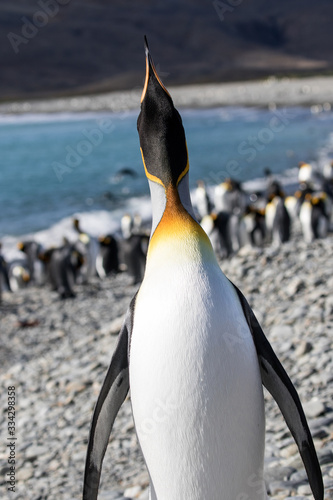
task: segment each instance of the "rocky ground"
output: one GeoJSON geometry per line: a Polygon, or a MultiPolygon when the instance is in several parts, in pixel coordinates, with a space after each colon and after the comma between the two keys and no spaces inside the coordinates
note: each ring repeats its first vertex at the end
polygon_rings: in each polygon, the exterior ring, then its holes
{"type": "MultiPolygon", "coordinates": [[[[125,275],[76,287],[77,299],[60,301],[55,293],[42,289],[32,288],[13,294],[5,294],[0,309],[1,317],[0,360],[1,400],[0,498],[11,500],[78,500],[81,494],[85,455],[92,411],[112,353],[123,316],[136,289],[125,275]],[[6,483],[7,461],[10,451],[8,441],[7,386],[16,386],[16,492],[8,491],[6,483]]],[[[279,249],[270,248],[246,251],[221,264],[225,273],[246,295],[275,351],[283,363],[299,392],[313,435],[325,481],[325,500],[333,499],[333,284],[333,237],[307,244],[295,236],[293,240],[279,249]]],[[[131,414],[130,401],[128,397],[116,420],[104,463],[99,500],[148,499],[148,477],[137,443],[131,414]]],[[[270,497],[275,500],[312,498],[304,470],[294,442],[275,403],[266,392],[266,443],[265,476],[270,497]]]]}

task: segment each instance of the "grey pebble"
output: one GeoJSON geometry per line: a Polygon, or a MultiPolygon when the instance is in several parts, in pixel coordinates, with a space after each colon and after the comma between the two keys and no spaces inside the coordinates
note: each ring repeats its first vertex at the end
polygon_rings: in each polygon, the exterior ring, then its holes
{"type": "Polygon", "coordinates": [[[316,398],[304,403],[303,406],[305,414],[310,418],[314,418],[319,416],[323,414],[325,411],[325,406],[321,401],[316,398]]]}
{"type": "Polygon", "coordinates": [[[308,497],[301,496],[297,495],[298,496],[294,496],[290,497],[289,495],[287,498],[286,496],[284,500],[308,500],[308,497]]]}

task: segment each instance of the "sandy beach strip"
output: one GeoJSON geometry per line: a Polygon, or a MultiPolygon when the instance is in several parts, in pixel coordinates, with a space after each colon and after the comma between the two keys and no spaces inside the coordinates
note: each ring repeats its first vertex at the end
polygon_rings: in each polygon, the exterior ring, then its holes
{"type": "MultiPolygon", "coordinates": [[[[264,80],[227,83],[219,83],[200,85],[191,85],[175,87],[168,87],[170,91],[176,106],[183,108],[205,108],[225,106],[260,107],[317,106],[321,106],[328,111],[333,104],[333,76],[319,76],[317,77],[307,77],[298,79],[270,77],[264,80]]],[[[31,113],[76,112],[91,112],[102,111],[121,112],[139,109],[142,87],[138,86],[130,90],[91,95],[87,95],[72,97],[63,97],[51,99],[23,101],[4,103],[0,105],[0,114],[31,113]]]]}

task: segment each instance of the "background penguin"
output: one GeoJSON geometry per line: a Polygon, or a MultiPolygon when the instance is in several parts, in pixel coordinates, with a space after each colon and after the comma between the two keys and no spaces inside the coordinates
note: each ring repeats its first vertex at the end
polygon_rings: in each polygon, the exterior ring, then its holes
{"type": "Polygon", "coordinates": [[[100,251],[96,261],[96,269],[98,274],[100,278],[104,278],[112,273],[112,272],[117,273],[119,272],[119,264],[118,245],[117,241],[112,234],[107,235],[99,237],[100,251]]]}
{"type": "MultiPolygon", "coordinates": [[[[254,247],[259,246],[263,246],[265,242],[267,234],[265,219],[265,210],[267,202],[265,191],[256,191],[249,194],[249,202],[245,209],[242,219],[244,224],[246,234],[245,239],[246,243],[254,247]]],[[[265,170],[265,175],[271,175],[270,171],[267,167],[265,170]]]]}
{"type": "Polygon", "coordinates": [[[324,193],[307,193],[301,206],[299,216],[301,224],[303,235],[306,242],[310,242],[317,238],[326,237],[329,229],[329,216],[326,210],[326,206],[325,202],[328,196],[324,193]]]}
{"type": "Polygon", "coordinates": [[[239,182],[231,178],[227,178],[226,180],[215,188],[215,193],[214,198],[215,208],[217,212],[224,211],[231,213],[239,212],[243,212],[247,204],[247,194],[243,190],[239,182]]]}
{"type": "Polygon", "coordinates": [[[2,254],[2,244],[0,241],[0,302],[1,304],[2,296],[2,291],[11,291],[10,282],[9,283],[8,265],[5,259],[2,254]]]}
{"type": "Polygon", "coordinates": [[[325,164],[323,170],[323,176],[322,189],[329,197],[332,205],[333,201],[333,162],[332,162],[325,164]]]}
{"type": "Polygon", "coordinates": [[[284,202],[285,197],[280,185],[277,181],[273,181],[268,188],[268,202],[265,211],[265,219],[267,231],[270,238],[274,244],[278,245],[290,240],[291,224],[291,220],[287,209],[284,202]]]}
{"type": "Polygon", "coordinates": [[[333,181],[333,162],[329,162],[331,163],[326,163],[323,168],[323,175],[325,179],[331,182],[333,181]]]}
{"type": "Polygon", "coordinates": [[[224,192],[221,196],[219,203],[217,199],[216,200],[220,209],[216,212],[225,212],[229,214],[228,226],[228,230],[230,241],[231,241],[232,251],[236,253],[246,242],[246,238],[244,236],[246,229],[243,220],[244,212],[248,202],[248,195],[243,190],[240,183],[238,181],[228,178],[220,187],[226,190],[224,192]]]}
{"type": "Polygon", "coordinates": [[[298,175],[298,179],[299,183],[305,182],[308,183],[313,183],[315,180],[315,176],[313,168],[311,164],[304,162],[299,162],[298,167],[299,168],[298,175]]]}
{"type": "Polygon", "coordinates": [[[10,262],[9,262],[7,267],[8,269],[8,278],[10,286],[10,291],[15,292],[20,289],[27,287],[30,281],[30,276],[28,268],[26,262],[18,259],[16,259],[10,262]]]}
{"type": "Polygon", "coordinates": [[[99,244],[97,238],[89,235],[81,229],[80,222],[78,219],[74,218],[73,221],[73,227],[78,234],[79,240],[84,246],[85,249],[84,258],[85,256],[84,263],[81,267],[80,272],[80,277],[83,282],[87,282],[91,277],[96,276],[97,273],[96,268],[96,260],[99,253],[99,244]]]}
{"type": "Polygon", "coordinates": [[[208,195],[205,184],[203,180],[197,180],[197,187],[194,194],[195,202],[195,206],[200,220],[201,220],[212,212],[212,204],[208,195]]]}
{"type": "Polygon", "coordinates": [[[214,204],[216,212],[227,211],[227,204],[225,198],[226,198],[226,194],[228,191],[229,185],[227,181],[224,181],[216,186],[214,190],[214,204]]]}
{"type": "Polygon", "coordinates": [[[26,255],[27,265],[30,277],[30,283],[34,284],[41,285],[45,283],[45,270],[41,260],[39,259],[39,255],[44,251],[41,244],[35,241],[24,241],[17,244],[18,249],[26,255]]]}
{"type": "Polygon", "coordinates": [[[232,246],[229,229],[229,225],[230,215],[226,212],[219,212],[218,214],[212,213],[210,215],[206,215],[200,222],[201,226],[204,230],[208,236],[210,240],[214,250],[220,259],[227,258],[233,253],[232,246]]]}
{"type": "Polygon", "coordinates": [[[243,217],[244,222],[247,236],[247,243],[254,247],[263,245],[266,237],[265,211],[265,209],[258,208],[252,205],[248,205],[245,210],[243,217]]]}
{"type": "Polygon", "coordinates": [[[293,195],[286,196],[285,201],[285,206],[287,210],[292,224],[298,219],[299,213],[299,204],[298,199],[296,195],[297,192],[293,195]]]}
{"type": "Polygon", "coordinates": [[[135,227],[134,220],[129,214],[125,214],[122,218],[121,223],[121,229],[123,238],[119,241],[119,250],[121,265],[120,267],[128,273],[133,279],[133,285],[141,282],[143,277],[145,266],[146,255],[144,251],[144,243],[147,239],[147,235],[141,232],[139,228],[135,227]]]}
{"type": "Polygon", "coordinates": [[[125,176],[136,178],[138,175],[136,171],[128,167],[123,167],[117,171],[114,177],[114,179],[118,181],[122,180],[125,176]]]}
{"type": "Polygon", "coordinates": [[[223,274],[217,262],[208,238],[195,219],[190,201],[188,172],[189,167],[185,136],[180,116],[173,105],[172,99],[159,79],[146,46],[146,77],[138,126],[143,162],[151,193],[153,211],[152,234],[148,250],[146,270],[142,285],[130,304],[112,359],[95,408],[88,444],[83,496],[85,500],[97,498],[102,463],[113,422],[130,386],[133,416],[139,441],[149,473],[151,484],[150,500],[231,500],[243,498],[250,500],[265,500],[266,496],[263,474],[264,431],[263,383],[276,400],[297,443],[307,472],[315,500],[323,500],[323,486],[321,472],[309,429],[296,391],[273,351],[243,295],[223,274]],[[153,431],[147,422],[154,422],[153,431]]]}
{"type": "Polygon", "coordinates": [[[52,289],[58,291],[60,299],[75,298],[73,287],[77,279],[77,275],[84,262],[84,251],[82,251],[82,246],[79,242],[71,243],[64,238],[64,245],[60,247],[48,249],[40,255],[40,257],[46,265],[48,279],[51,285],[52,289]]]}

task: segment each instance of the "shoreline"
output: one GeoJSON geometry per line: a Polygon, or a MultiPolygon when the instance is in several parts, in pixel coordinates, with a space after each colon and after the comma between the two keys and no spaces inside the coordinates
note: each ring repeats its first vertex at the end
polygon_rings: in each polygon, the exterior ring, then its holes
{"type": "MultiPolygon", "coordinates": [[[[16,246],[19,241],[26,241],[33,240],[43,245],[47,248],[53,246],[61,246],[64,236],[71,241],[75,241],[77,236],[72,227],[72,218],[79,218],[84,228],[91,236],[98,237],[104,232],[102,226],[107,226],[109,231],[116,235],[121,234],[121,219],[117,214],[121,209],[122,213],[134,211],[128,203],[132,198],[129,198],[126,205],[121,208],[117,207],[111,210],[104,209],[88,210],[81,212],[76,211],[61,218],[57,221],[37,230],[30,230],[24,233],[16,234],[3,234],[0,238],[3,245],[3,255],[10,260],[22,257],[21,253],[16,250],[16,246]],[[96,220],[101,220],[103,224],[96,224],[96,220]]],[[[281,183],[287,193],[293,193],[297,187],[297,173],[292,169],[287,169],[283,171],[275,174],[275,178],[281,183]]],[[[133,198],[140,203],[140,211],[143,217],[143,223],[151,227],[151,208],[149,196],[147,192],[145,195],[137,196],[133,198]]],[[[258,190],[264,190],[266,185],[266,178],[264,176],[242,181],[243,188],[249,194],[258,190]]],[[[208,186],[208,192],[211,200],[213,200],[215,183],[208,186]]],[[[195,190],[194,188],[190,190],[192,203],[195,204],[195,190]]]]}
{"type": "MultiPolygon", "coordinates": [[[[304,77],[303,78],[275,77],[270,77],[264,80],[192,85],[169,87],[172,96],[176,106],[182,108],[207,108],[227,106],[248,107],[268,107],[273,108],[277,107],[310,106],[323,106],[329,109],[333,104],[333,76],[304,77]]],[[[86,112],[121,112],[139,110],[142,90],[141,86],[131,90],[110,92],[101,94],[54,98],[37,100],[16,101],[0,104],[0,114],[5,115],[35,113],[86,112]]]]}

